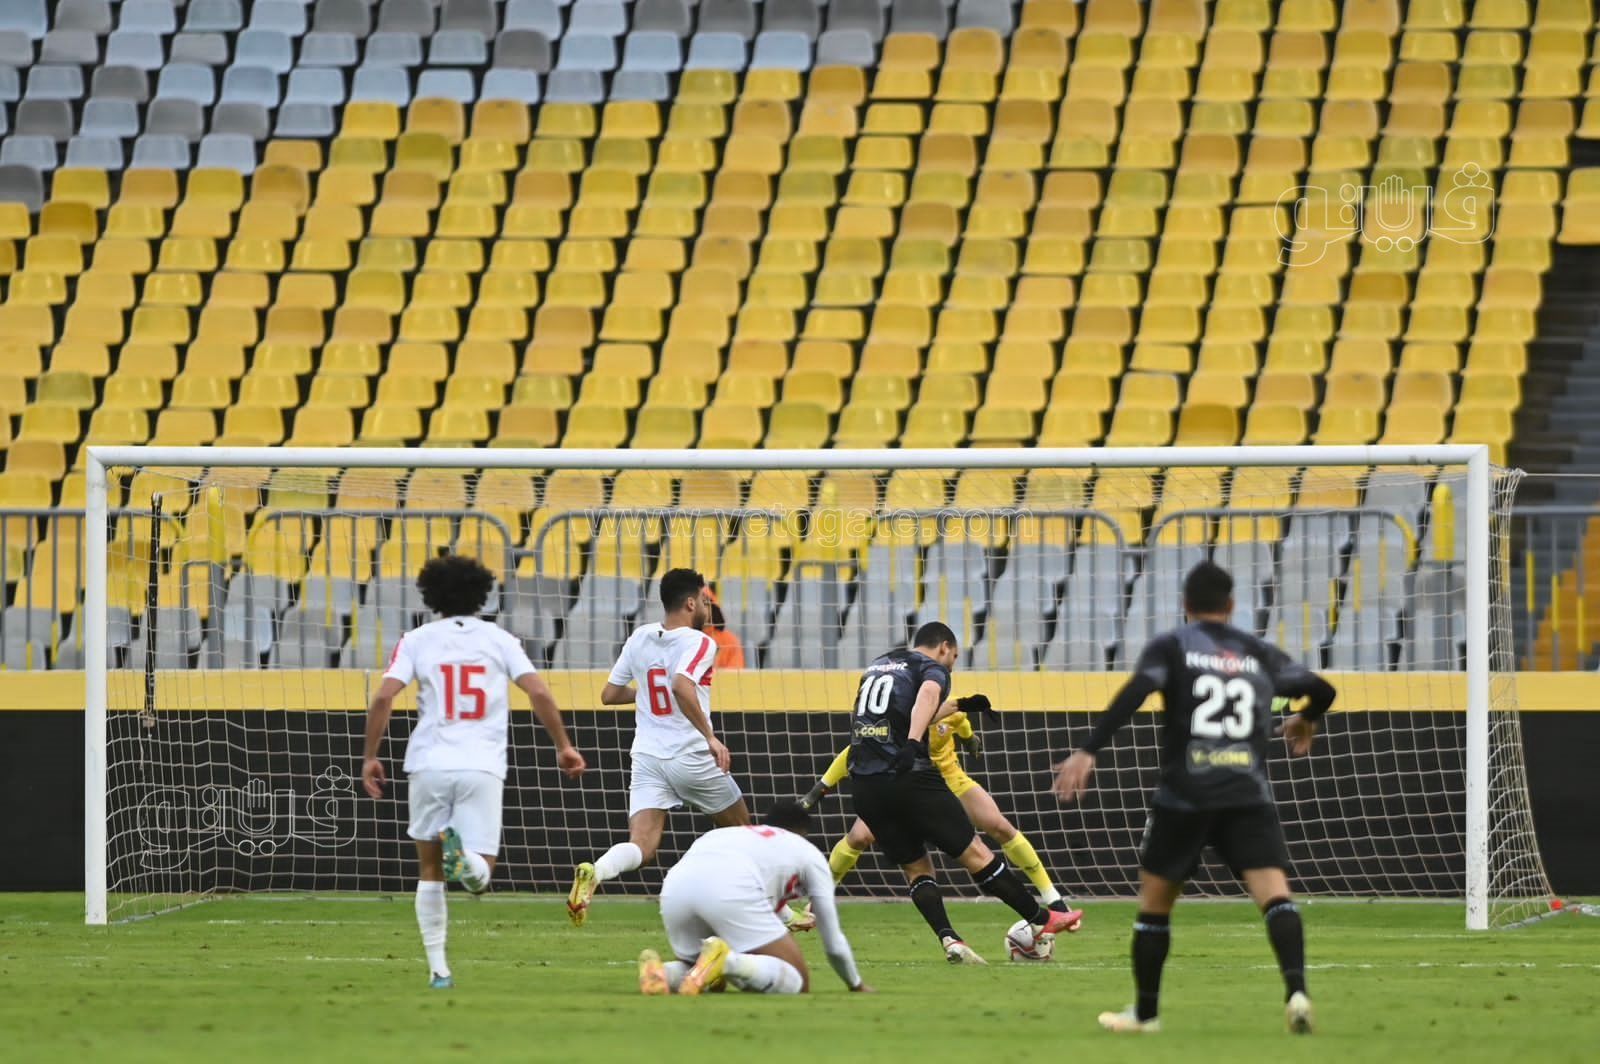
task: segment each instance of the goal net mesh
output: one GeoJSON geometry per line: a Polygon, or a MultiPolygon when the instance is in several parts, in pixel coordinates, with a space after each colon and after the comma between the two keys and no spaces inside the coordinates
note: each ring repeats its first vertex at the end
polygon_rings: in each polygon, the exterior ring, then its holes
{"type": "MultiPolygon", "coordinates": [[[[108,540],[108,882],[111,919],[134,917],[217,892],[407,891],[414,875],[400,762],[412,718],[403,699],[384,752],[394,782],[377,802],[358,790],[363,709],[399,636],[425,618],[414,575],[424,560],[444,550],[477,556],[500,578],[486,614],[522,639],[554,690],[592,770],[578,782],[563,780],[520,695],[515,695],[499,891],[561,891],[573,866],[625,836],[632,710],[600,707],[597,692],[631,627],[660,618],[655,582],[669,567],[693,566],[713,581],[728,642],[714,674],[714,720],[754,809],[806,791],[846,739],[859,669],[930,619],[946,621],[962,638],[954,694],[987,693],[1001,715],[978,723],[984,749],[963,764],[1034,843],[1063,891],[1073,897],[1127,896],[1135,890],[1137,851],[1156,768],[1158,714],[1143,712],[1103,756],[1089,798],[1063,810],[1047,793],[1052,765],[1104,706],[1148,637],[1180,622],[1180,582],[1194,562],[1209,556],[1235,574],[1236,621],[1332,676],[1341,698],[1313,757],[1289,760],[1277,746],[1270,766],[1301,891],[1340,896],[1462,897],[1465,872],[1466,475],[1464,467],[1236,467],[1224,468],[765,470],[112,468],[108,540]]],[[[1507,924],[1542,911],[1550,894],[1534,837],[1524,772],[1507,605],[1506,524],[1517,475],[1495,470],[1491,560],[1490,894],[1493,923],[1507,924]]],[[[869,855],[843,887],[848,895],[900,894],[899,872],[869,855]]],[[[669,865],[705,824],[690,811],[672,815],[660,865],[669,865]]],[[[848,791],[822,805],[822,835],[836,838],[850,821],[848,791]]],[[[1206,895],[1237,892],[1227,870],[1206,863],[1193,885],[1206,895]]],[[[606,885],[607,893],[654,891],[659,868],[606,885]]]]}

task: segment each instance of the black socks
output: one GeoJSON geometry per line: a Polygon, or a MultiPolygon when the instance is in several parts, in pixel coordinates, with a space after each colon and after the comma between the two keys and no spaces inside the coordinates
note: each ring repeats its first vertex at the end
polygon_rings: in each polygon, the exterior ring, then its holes
{"type": "Polygon", "coordinates": [[[1263,910],[1267,931],[1285,983],[1286,997],[1306,992],[1303,925],[1298,906],[1287,897],[1275,899],[1267,903],[1263,910]]]}
{"type": "Polygon", "coordinates": [[[972,876],[982,892],[1004,902],[1024,919],[1035,925],[1041,925],[1049,919],[1048,915],[1018,877],[1008,867],[1003,857],[997,855],[987,866],[972,876]]]}
{"type": "Polygon", "coordinates": [[[909,889],[911,899],[928,925],[942,941],[946,938],[960,938],[951,926],[938,884],[931,876],[921,876],[912,882],[909,889]]]}
{"type": "Polygon", "coordinates": [[[1170,948],[1170,916],[1166,914],[1141,913],[1135,919],[1131,953],[1136,986],[1136,1016],[1141,1021],[1153,1020],[1158,1014],[1160,986],[1163,968],[1170,948]]]}

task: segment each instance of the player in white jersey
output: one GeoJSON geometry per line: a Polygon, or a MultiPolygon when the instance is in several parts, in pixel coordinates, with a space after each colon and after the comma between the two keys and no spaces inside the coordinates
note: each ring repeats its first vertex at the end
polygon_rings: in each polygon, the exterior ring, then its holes
{"type": "Polygon", "coordinates": [[[487,889],[499,847],[509,721],[508,683],[514,683],[527,694],[534,714],[556,744],[558,768],[571,779],[586,770],[585,760],[570,742],[555,700],[514,636],[478,617],[494,584],[494,576],[474,558],[444,555],[427,561],[416,579],[423,601],[439,618],[404,635],[398,644],[368,711],[362,777],[367,794],[380,799],[387,776],[378,755],[392,712],[394,698],[415,680],[418,686],[418,719],[408,741],[404,766],[409,782],[409,835],[415,841],[419,866],[415,908],[434,988],[450,988],[452,979],[445,950],[447,920],[445,882],[458,882],[475,894],[487,889]]]}
{"type": "Polygon", "coordinates": [[[668,811],[687,804],[708,815],[717,828],[749,824],[751,818],[739,788],[730,775],[730,754],[713,732],[711,721],[711,687],[717,646],[703,630],[711,614],[703,577],[691,569],[672,569],[659,582],[664,621],[640,626],[627,641],[600,695],[603,705],[636,705],[636,733],[632,744],[628,841],[614,845],[597,860],[577,865],[568,900],[569,914],[575,926],[583,926],[597,884],[638,868],[656,856],[668,811]]]}
{"type": "Polygon", "coordinates": [[[809,990],[809,973],[800,948],[775,911],[794,898],[808,896],[829,964],[852,992],[870,992],[858,973],[848,941],[842,931],[834,898],[834,881],[826,859],[805,837],[811,823],[808,811],[792,801],[773,807],[760,826],[749,825],[713,830],[697,840],[665,877],[661,894],[661,916],[674,959],[664,964],[655,950],[644,950],[639,957],[640,989],[649,996],[671,993],[694,995],[717,988],[724,981],[740,989],[759,993],[796,994],[809,990]]]}

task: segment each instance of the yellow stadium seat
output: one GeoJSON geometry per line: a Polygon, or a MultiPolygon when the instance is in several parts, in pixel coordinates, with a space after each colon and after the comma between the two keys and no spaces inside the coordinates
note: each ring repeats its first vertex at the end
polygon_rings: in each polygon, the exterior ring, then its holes
{"type": "Polygon", "coordinates": [[[746,449],[756,447],[763,434],[763,424],[760,411],[754,407],[731,404],[713,403],[702,415],[698,445],[703,448],[716,449],[746,449]]]}

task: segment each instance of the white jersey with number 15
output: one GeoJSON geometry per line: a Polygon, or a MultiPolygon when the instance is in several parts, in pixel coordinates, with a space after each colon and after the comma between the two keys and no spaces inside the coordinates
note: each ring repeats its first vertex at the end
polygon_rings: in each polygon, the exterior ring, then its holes
{"type": "Polygon", "coordinates": [[[429,770],[478,770],[505,778],[507,767],[506,747],[509,722],[508,683],[535,671],[519,640],[492,623],[474,617],[450,617],[430,622],[406,634],[397,646],[384,676],[408,684],[415,680],[418,685],[418,721],[409,738],[404,768],[407,773],[429,770]]]}
{"type": "Polygon", "coordinates": [[[617,687],[636,682],[636,733],[631,751],[668,759],[686,751],[706,748],[706,740],[680,712],[672,690],[672,677],[683,674],[695,683],[701,709],[709,722],[711,715],[711,688],[716,651],[714,642],[707,634],[688,626],[667,629],[657,622],[638,627],[625,645],[608,679],[617,687]]]}

